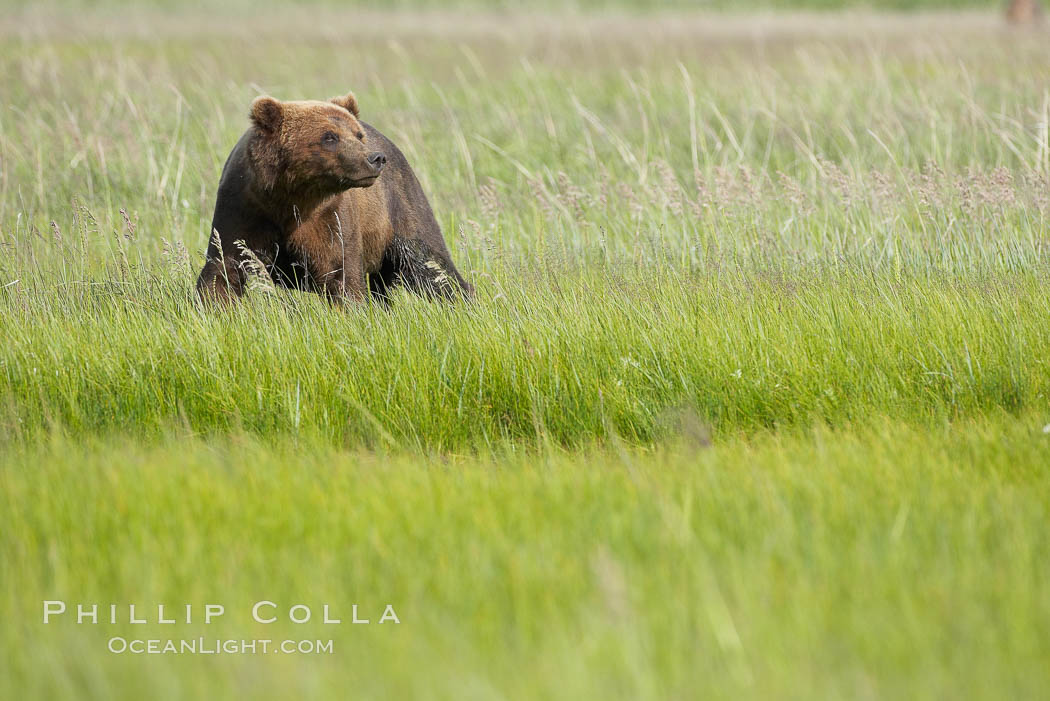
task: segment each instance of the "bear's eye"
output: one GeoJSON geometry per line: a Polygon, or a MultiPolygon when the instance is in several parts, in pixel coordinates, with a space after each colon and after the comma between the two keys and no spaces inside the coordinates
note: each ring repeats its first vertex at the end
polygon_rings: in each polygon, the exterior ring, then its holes
{"type": "Polygon", "coordinates": [[[329,131],[324,134],[322,138],[322,143],[327,144],[333,144],[338,143],[339,139],[338,135],[333,132],[329,131]]]}
{"type": "Polygon", "coordinates": [[[358,131],[355,136],[359,140],[364,140],[365,135],[363,131],[358,131]]]}

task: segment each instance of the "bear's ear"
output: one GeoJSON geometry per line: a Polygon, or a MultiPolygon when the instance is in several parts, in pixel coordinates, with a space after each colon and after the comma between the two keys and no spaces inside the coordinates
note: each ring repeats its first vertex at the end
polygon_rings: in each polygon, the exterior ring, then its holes
{"type": "Polygon", "coordinates": [[[344,108],[356,117],[359,117],[359,110],[356,98],[351,91],[344,96],[331,98],[330,102],[344,108]]]}
{"type": "Polygon", "coordinates": [[[283,120],[283,109],[280,101],[268,96],[262,96],[255,99],[252,104],[250,115],[252,122],[261,130],[267,133],[276,133],[279,129],[283,120]]]}

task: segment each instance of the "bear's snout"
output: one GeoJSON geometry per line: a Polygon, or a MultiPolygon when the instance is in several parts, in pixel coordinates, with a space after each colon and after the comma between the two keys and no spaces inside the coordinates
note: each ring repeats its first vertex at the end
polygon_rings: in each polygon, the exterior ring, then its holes
{"type": "Polygon", "coordinates": [[[367,157],[367,162],[377,174],[387,162],[387,157],[382,152],[372,152],[367,157]]]}

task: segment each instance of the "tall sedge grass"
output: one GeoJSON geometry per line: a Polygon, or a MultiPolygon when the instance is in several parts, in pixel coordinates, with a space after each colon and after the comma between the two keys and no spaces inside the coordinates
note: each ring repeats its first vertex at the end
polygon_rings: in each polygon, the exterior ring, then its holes
{"type": "Polygon", "coordinates": [[[1033,406],[1045,397],[1045,277],[1050,161],[1050,87],[1038,69],[1047,56],[1042,36],[962,23],[946,18],[944,31],[931,37],[910,34],[906,23],[856,44],[848,21],[840,21],[841,36],[759,34],[760,54],[734,40],[718,48],[690,44],[661,22],[588,33],[586,22],[554,49],[531,33],[425,45],[410,54],[395,35],[387,42],[363,40],[337,52],[323,40],[289,53],[276,38],[231,43],[160,37],[153,43],[42,42],[28,53],[15,42],[8,54],[12,113],[3,120],[2,240],[3,432],[31,437],[47,430],[156,432],[174,421],[197,431],[313,432],[327,439],[455,450],[508,439],[572,444],[615,433],[643,443],[658,438],[662,413],[686,406],[718,430],[853,419],[874,411],[922,418],[1033,406]],[[287,98],[332,95],[347,86],[358,91],[364,115],[403,146],[438,210],[455,256],[481,290],[478,304],[458,310],[401,300],[392,314],[371,309],[340,313],[295,294],[256,295],[232,313],[201,312],[190,302],[190,288],[207,239],[215,183],[224,155],[245,126],[244,107],[262,89],[287,98]]]}
{"type": "Polygon", "coordinates": [[[665,271],[657,280],[617,266],[594,272],[515,268],[521,287],[483,287],[482,301],[469,308],[439,308],[405,296],[391,312],[377,307],[337,313],[315,297],[257,294],[234,310],[218,313],[196,309],[182,283],[170,281],[74,285],[38,292],[9,292],[3,375],[10,394],[3,425],[8,438],[32,438],[57,426],[76,433],[133,431],[154,434],[173,424],[198,432],[247,430],[264,435],[301,433],[331,441],[451,450],[518,440],[575,444],[611,434],[645,443],[666,435],[665,414],[686,408],[721,431],[825,421],[837,425],[882,412],[919,421],[1045,405],[1050,376],[1043,350],[1050,341],[1045,301],[1050,282],[1043,273],[956,276],[874,274],[863,270],[815,268],[791,273],[752,273],[714,268],[688,276],[665,271]]]}

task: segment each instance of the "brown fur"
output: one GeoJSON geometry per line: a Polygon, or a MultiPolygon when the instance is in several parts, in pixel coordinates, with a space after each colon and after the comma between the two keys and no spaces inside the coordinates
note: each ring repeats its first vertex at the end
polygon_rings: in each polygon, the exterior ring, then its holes
{"type": "Polygon", "coordinates": [[[247,273],[245,247],[261,260],[275,283],[319,292],[334,300],[365,300],[367,293],[386,303],[390,288],[401,283],[422,294],[449,298],[472,295],[473,289],[456,271],[426,197],[402,153],[376,129],[360,121],[357,100],[350,94],[327,101],[282,102],[268,96],[255,99],[250,111],[251,126],[230,154],[221,177],[212,226],[214,234],[197,286],[201,296],[227,300],[244,292],[247,273]]]}
{"type": "Polygon", "coordinates": [[[1042,13],[1038,0],[1011,0],[1007,8],[1007,17],[1009,21],[1020,24],[1033,22],[1041,19],[1042,13]]]}

